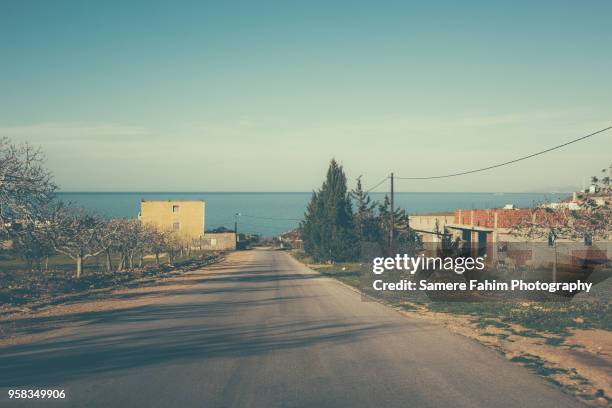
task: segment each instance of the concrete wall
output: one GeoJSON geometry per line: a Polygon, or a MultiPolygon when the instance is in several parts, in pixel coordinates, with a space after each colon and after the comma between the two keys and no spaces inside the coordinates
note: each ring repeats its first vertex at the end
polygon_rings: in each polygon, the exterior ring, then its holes
{"type": "Polygon", "coordinates": [[[205,218],[205,202],[200,200],[194,201],[148,201],[142,200],[139,218],[143,223],[152,225],[161,230],[175,231],[178,236],[187,239],[198,239],[204,234],[205,218]]]}
{"type": "Polygon", "coordinates": [[[202,238],[202,250],[236,250],[236,234],[232,232],[230,233],[205,233],[202,238]]]}

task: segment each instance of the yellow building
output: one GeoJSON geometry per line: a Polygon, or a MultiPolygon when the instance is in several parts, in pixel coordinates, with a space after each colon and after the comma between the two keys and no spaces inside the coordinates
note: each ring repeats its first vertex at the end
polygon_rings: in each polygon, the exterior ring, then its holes
{"type": "Polygon", "coordinates": [[[184,201],[180,200],[156,201],[152,201],[142,200],[139,216],[139,220],[145,224],[153,225],[160,230],[173,231],[182,238],[189,239],[198,239],[204,234],[205,218],[205,204],[203,200],[184,201]]]}

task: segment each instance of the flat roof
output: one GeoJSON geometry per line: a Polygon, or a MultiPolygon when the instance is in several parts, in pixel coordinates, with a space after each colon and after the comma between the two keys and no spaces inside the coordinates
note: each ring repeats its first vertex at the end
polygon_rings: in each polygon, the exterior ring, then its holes
{"type": "Polygon", "coordinates": [[[178,199],[158,200],[149,200],[141,199],[141,202],[203,202],[205,201],[201,199],[195,200],[190,200],[178,199]]]}

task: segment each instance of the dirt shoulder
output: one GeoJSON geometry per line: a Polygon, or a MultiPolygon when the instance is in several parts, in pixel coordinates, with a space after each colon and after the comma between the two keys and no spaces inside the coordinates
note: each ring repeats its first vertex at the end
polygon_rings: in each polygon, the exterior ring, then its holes
{"type": "Polygon", "coordinates": [[[605,330],[591,330],[569,329],[569,335],[560,340],[558,335],[531,329],[518,324],[505,324],[499,319],[482,319],[477,317],[434,312],[421,307],[410,311],[400,311],[407,315],[436,322],[443,325],[453,332],[475,340],[488,347],[496,349],[510,361],[523,365],[531,369],[540,376],[557,385],[589,405],[602,406],[611,406],[612,384],[612,332],[605,330]]]}
{"type": "MultiPolygon", "coordinates": [[[[586,301],[559,303],[543,303],[518,301],[500,303],[411,301],[391,297],[375,299],[412,318],[423,319],[443,325],[452,332],[469,338],[498,351],[510,361],[524,366],[588,405],[595,406],[612,406],[612,355],[611,306],[608,301],[598,302],[586,301]]],[[[324,275],[336,279],[360,292],[360,264],[321,265],[308,263],[298,255],[298,260],[324,275]]]]}
{"type": "Polygon", "coordinates": [[[106,295],[116,290],[154,285],[160,279],[179,275],[219,262],[224,259],[224,253],[216,253],[179,262],[172,265],[164,264],[125,271],[116,271],[111,273],[98,271],[76,279],[70,274],[63,272],[55,272],[43,273],[39,272],[21,273],[20,279],[9,279],[5,276],[0,276],[1,283],[0,288],[0,317],[20,312],[30,312],[50,306],[63,304],[80,300],[88,300],[106,295]]]}
{"type": "Polygon", "coordinates": [[[0,347],[24,344],[66,335],[91,322],[102,312],[127,310],[146,306],[159,301],[170,294],[188,289],[192,285],[198,284],[206,273],[205,266],[218,263],[225,259],[224,255],[219,255],[212,259],[208,259],[204,262],[193,262],[168,270],[162,274],[132,280],[119,287],[87,290],[76,294],[41,299],[23,306],[3,305],[0,321],[0,347]]]}

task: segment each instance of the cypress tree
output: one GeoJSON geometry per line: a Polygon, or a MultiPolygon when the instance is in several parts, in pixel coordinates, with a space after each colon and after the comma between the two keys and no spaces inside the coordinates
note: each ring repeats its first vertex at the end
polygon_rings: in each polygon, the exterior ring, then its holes
{"type": "Polygon", "coordinates": [[[325,180],[318,192],[313,193],[311,200],[307,207],[304,220],[301,225],[302,236],[306,253],[318,261],[324,261],[341,262],[355,259],[358,251],[357,244],[358,239],[355,233],[352,209],[349,193],[347,192],[346,177],[342,167],[333,158],[329,166],[325,180]]]}

